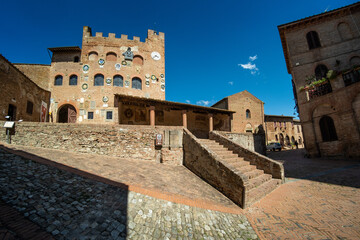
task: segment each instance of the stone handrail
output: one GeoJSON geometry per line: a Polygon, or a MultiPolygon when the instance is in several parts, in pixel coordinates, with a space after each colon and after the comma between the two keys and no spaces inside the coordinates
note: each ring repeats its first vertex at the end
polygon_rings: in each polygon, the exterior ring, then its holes
{"type": "Polygon", "coordinates": [[[221,144],[226,147],[230,150],[239,155],[239,157],[243,157],[245,160],[249,161],[253,164],[259,169],[263,170],[266,174],[271,174],[273,178],[281,179],[283,183],[285,178],[284,175],[284,171],[283,164],[267,157],[252,151],[246,149],[224,136],[223,136],[216,131],[209,132],[209,138],[221,144]]]}

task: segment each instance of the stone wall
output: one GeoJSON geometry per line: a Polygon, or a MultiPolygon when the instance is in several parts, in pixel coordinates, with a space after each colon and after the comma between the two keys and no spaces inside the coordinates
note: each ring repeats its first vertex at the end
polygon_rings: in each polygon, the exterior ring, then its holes
{"type": "Polygon", "coordinates": [[[17,64],[12,64],[16,67],[35,83],[42,88],[46,90],[49,90],[49,81],[50,65],[36,64],[27,64],[15,63],[17,64]]]}
{"type": "Polygon", "coordinates": [[[284,169],[282,164],[255,152],[246,149],[234,142],[228,138],[221,135],[218,132],[214,131],[209,133],[209,138],[218,142],[222,145],[226,147],[230,150],[242,157],[247,161],[249,161],[252,165],[256,165],[257,168],[263,170],[266,174],[271,174],[273,178],[282,179],[280,180],[284,181],[284,169]]]}
{"type": "Polygon", "coordinates": [[[247,149],[251,151],[253,151],[263,155],[266,155],[265,136],[264,134],[241,133],[236,133],[220,131],[214,131],[217,133],[226,137],[230,139],[234,142],[247,149]]]}
{"type": "MultiPolygon", "coordinates": [[[[49,109],[50,99],[50,92],[41,88],[37,85],[12,64],[4,57],[0,55],[0,103],[0,119],[5,121],[5,116],[8,116],[10,107],[15,110],[13,111],[16,118],[11,120],[19,120],[39,122],[40,120],[40,114],[42,102],[47,103],[47,109],[49,109]]],[[[48,115],[47,111],[44,115],[48,115]]]]}
{"type": "MultiPolygon", "coordinates": [[[[140,126],[118,125],[71,124],[41,123],[22,122],[16,124],[15,135],[12,136],[12,144],[24,145],[35,147],[50,148],[74,152],[87,153],[92,153],[130,159],[155,161],[178,165],[182,164],[183,155],[182,154],[182,137],[183,135],[181,127],[160,127],[140,126]],[[156,134],[163,134],[163,147],[155,148],[155,140],[156,134]]],[[[0,141],[5,141],[5,129],[0,132],[0,141]]],[[[0,121],[0,126],[5,123],[0,121]]]]}
{"type": "Polygon", "coordinates": [[[221,159],[218,159],[216,155],[204,145],[198,142],[197,138],[188,130],[184,128],[184,165],[194,173],[199,176],[204,180],[224,194],[233,201],[243,207],[244,199],[244,183],[243,179],[229,168],[222,163],[221,159]]]}

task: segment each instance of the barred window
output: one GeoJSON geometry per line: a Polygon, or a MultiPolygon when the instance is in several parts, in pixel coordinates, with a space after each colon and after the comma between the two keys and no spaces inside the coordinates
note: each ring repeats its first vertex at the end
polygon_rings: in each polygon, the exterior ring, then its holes
{"type": "Polygon", "coordinates": [[[77,75],[71,75],[69,79],[69,85],[73,86],[76,85],[77,85],[77,81],[78,79],[77,75]]]}
{"type": "Polygon", "coordinates": [[[309,48],[310,49],[314,49],[320,47],[321,47],[321,46],[318,34],[316,31],[311,31],[309,32],[308,32],[306,36],[309,48]]]}
{"type": "Polygon", "coordinates": [[[141,90],[142,88],[142,82],[140,78],[135,77],[135,78],[132,79],[132,88],[141,90]]]}
{"type": "Polygon", "coordinates": [[[119,75],[115,75],[113,78],[113,86],[116,86],[123,87],[123,77],[119,75]]]}
{"type": "Polygon", "coordinates": [[[63,77],[61,75],[57,75],[55,78],[54,85],[57,86],[61,86],[63,81],[63,77]]]}
{"type": "Polygon", "coordinates": [[[101,74],[97,74],[96,76],[95,74],[94,81],[94,86],[104,86],[104,76],[101,74]]]}

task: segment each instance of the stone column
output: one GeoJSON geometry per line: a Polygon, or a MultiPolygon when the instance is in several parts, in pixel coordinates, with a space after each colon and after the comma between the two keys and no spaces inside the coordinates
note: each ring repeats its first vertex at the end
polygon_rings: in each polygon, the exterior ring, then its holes
{"type": "Polygon", "coordinates": [[[150,126],[155,126],[155,108],[154,106],[150,106],[150,126]]]}
{"type": "Polygon", "coordinates": [[[209,115],[209,132],[213,131],[213,114],[209,114],[208,117],[209,115]]]}
{"type": "Polygon", "coordinates": [[[187,128],[187,110],[183,110],[182,113],[183,127],[186,128],[187,128]]]}

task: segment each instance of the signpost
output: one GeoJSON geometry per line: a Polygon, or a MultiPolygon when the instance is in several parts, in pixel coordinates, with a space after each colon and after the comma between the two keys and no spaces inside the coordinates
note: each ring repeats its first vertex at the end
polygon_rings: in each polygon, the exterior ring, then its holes
{"type": "Polygon", "coordinates": [[[10,132],[10,130],[14,128],[15,126],[15,122],[11,121],[6,121],[3,127],[6,128],[6,141],[9,145],[11,143],[10,132]]]}

